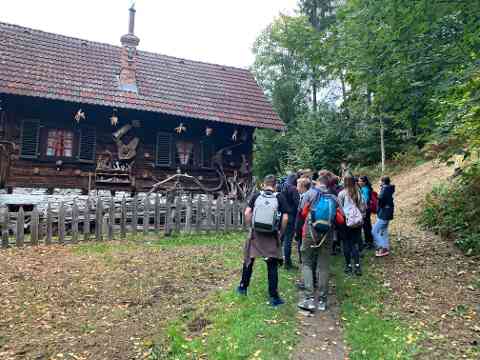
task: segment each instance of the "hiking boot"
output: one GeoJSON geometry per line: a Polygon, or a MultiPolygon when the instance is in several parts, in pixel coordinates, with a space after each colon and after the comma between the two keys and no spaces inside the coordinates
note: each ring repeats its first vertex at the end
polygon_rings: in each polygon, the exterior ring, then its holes
{"type": "Polygon", "coordinates": [[[346,265],[344,270],[345,274],[350,275],[351,275],[353,271],[352,269],[352,265],[351,264],[347,264],[349,265],[346,265]]]}
{"type": "Polygon", "coordinates": [[[237,286],[236,292],[238,295],[243,296],[247,296],[247,289],[240,286],[238,288],[237,286]]]}
{"type": "Polygon", "coordinates": [[[284,300],[279,297],[270,297],[269,302],[269,303],[272,307],[276,307],[281,305],[284,304],[284,300]]]}
{"type": "Polygon", "coordinates": [[[304,300],[300,301],[297,305],[300,309],[305,310],[311,312],[313,312],[315,309],[314,299],[310,298],[305,298],[304,300]]]}
{"type": "Polygon", "coordinates": [[[362,276],[362,272],[361,269],[360,264],[356,264],[354,270],[355,275],[358,276],[362,276]]]}
{"type": "Polygon", "coordinates": [[[327,307],[327,303],[326,299],[320,299],[317,306],[317,310],[320,311],[326,311],[327,307]]]}

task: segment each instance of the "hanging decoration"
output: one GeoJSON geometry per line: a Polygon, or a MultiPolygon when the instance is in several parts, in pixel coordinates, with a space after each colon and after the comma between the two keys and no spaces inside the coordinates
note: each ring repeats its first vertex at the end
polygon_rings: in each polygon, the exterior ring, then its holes
{"type": "Polygon", "coordinates": [[[76,113],[74,117],[78,124],[81,120],[85,120],[86,118],[85,113],[81,110],[83,109],[79,109],[76,113]]]}
{"type": "Polygon", "coordinates": [[[211,135],[213,132],[213,128],[207,126],[205,130],[206,137],[207,136],[211,136],[211,135]]]}
{"type": "Polygon", "coordinates": [[[178,133],[176,134],[181,134],[182,132],[186,132],[187,129],[182,122],[181,124],[180,122],[179,126],[177,126],[174,130],[178,133]]]}
{"type": "Polygon", "coordinates": [[[180,163],[184,166],[188,164],[193,150],[193,144],[192,142],[182,141],[178,141],[176,144],[177,152],[180,163]]]}
{"type": "Polygon", "coordinates": [[[231,139],[234,141],[236,141],[238,136],[238,130],[235,130],[232,135],[231,139]]]}
{"type": "Polygon", "coordinates": [[[110,116],[111,125],[113,126],[117,126],[119,120],[118,116],[117,109],[113,109],[113,112],[111,118],[110,116]]]}

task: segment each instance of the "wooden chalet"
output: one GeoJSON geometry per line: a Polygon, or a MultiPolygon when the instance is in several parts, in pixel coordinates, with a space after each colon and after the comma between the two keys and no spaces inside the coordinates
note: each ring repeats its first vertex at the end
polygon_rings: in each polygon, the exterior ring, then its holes
{"type": "Polygon", "coordinates": [[[281,130],[284,126],[248,70],[176,58],[138,50],[139,39],[134,33],[135,10],[130,8],[129,33],[121,37],[121,47],[78,39],[4,23],[0,23],[0,188],[11,190],[16,187],[41,188],[71,188],[87,190],[100,189],[135,192],[156,190],[167,191],[181,188],[186,191],[214,193],[240,197],[251,185],[252,144],[255,127],[281,130]]]}

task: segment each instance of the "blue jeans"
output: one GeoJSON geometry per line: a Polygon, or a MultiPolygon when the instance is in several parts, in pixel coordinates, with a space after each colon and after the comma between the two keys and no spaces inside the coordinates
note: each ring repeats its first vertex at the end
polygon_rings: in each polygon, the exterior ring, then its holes
{"type": "Polygon", "coordinates": [[[389,249],[389,243],[388,230],[389,220],[385,220],[376,218],[378,219],[377,220],[373,228],[372,233],[375,243],[378,248],[382,248],[389,249]]]}

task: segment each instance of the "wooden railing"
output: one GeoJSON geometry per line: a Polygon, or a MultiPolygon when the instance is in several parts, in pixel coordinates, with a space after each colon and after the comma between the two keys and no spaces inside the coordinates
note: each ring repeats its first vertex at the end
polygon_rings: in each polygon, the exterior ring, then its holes
{"type": "Polygon", "coordinates": [[[174,233],[224,232],[246,229],[243,213],[246,205],[244,202],[220,199],[214,200],[210,197],[197,197],[193,199],[189,197],[177,198],[173,201],[168,201],[164,197],[157,195],[142,198],[138,197],[117,199],[111,198],[100,198],[81,200],[76,200],[68,204],[61,202],[57,204],[49,203],[43,207],[35,206],[32,211],[26,212],[21,206],[17,212],[9,212],[5,206],[0,213],[1,247],[6,248],[12,246],[22,247],[26,245],[79,243],[93,240],[98,241],[124,239],[128,236],[167,235],[174,233]]]}

